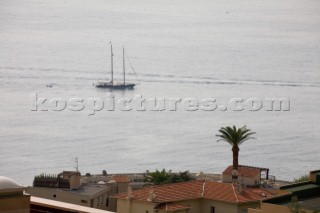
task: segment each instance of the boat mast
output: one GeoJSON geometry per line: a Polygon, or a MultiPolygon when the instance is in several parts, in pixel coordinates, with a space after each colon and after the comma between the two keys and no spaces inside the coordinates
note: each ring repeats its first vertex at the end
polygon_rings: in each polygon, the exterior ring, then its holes
{"type": "Polygon", "coordinates": [[[125,86],[125,61],[124,50],[124,46],[123,48],[123,83],[125,86]]]}
{"type": "Polygon", "coordinates": [[[113,54],[112,47],[112,43],[110,43],[111,45],[111,85],[113,85],[113,54]]]}

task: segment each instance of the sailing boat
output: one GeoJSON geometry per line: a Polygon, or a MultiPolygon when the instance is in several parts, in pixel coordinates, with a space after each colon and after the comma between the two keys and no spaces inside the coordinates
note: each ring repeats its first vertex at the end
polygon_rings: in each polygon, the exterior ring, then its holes
{"type": "Polygon", "coordinates": [[[111,81],[109,82],[102,81],[98,82],[95,86],[98,88],[102,88],[117,89],[122,90],[129,89],[133,89],[136,84],[132,83],[126,83],[125,74],[125,56],[124,47],[123,50],[123,82],[114,82],[113,75],[113,55],[112,44],[110,41],[111,47],[111,81]]]}

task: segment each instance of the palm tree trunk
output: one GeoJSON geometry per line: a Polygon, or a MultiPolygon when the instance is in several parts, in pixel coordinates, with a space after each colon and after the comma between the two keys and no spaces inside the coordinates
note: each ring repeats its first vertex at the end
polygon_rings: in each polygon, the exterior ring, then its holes
{"type": "MultiPolygon", "coordinates": [[[[239,152],[240,150],[238,146],[234,146],[232,147],[233,157],[233,170],[238,170],[238,164],[239,166],[238,161],[239,152]]],[[[238,176],[234,176],[231,178],[236,179],[238,178],[238,176]]]]}

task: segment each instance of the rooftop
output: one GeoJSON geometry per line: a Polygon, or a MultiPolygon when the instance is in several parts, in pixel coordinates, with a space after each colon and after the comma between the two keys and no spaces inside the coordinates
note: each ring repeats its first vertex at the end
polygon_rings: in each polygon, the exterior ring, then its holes
{"type": "Polygon", "coordinates": [[[70,176],[74,175],[81,176],[81,173],[78,171],[64,171],[58,174],[59,175],[69,175],[70,176]]]}
{"type": "MultiPolygon", "coordinates": [[[[307,210],[316,211],[320,210],[320,184],[317,176],[317,179],[311,178],[310,177],[310,181],[305,181],[291,184],[280,187],[280,189],[289,192],[289,194],[281,196],[277,196],[273,198],[262,201],[266,203],[281,205],[285,205],[287,206],[291,204],[292,204],[292,197],[295,196],[298,198],[298,202],[300,207],[307,210]]],[[[315,170],[317,171],[311,171],[310,174],[314,174],[318,175],[320,171],[320,170],[315,170]]]]}
{"type": "Polygon", "coordinates": [[[12,179],[4,176],[0,176],[0,190],[3,189],[21,188],[22,186],[20,185],[12,179]]]}
{"type": "Polygon", "coordinates": [[[42,198],[31,196],[31,205],[34,205],[44,207],[51,208],[59,210],[74,212],[89,213],[111,213],[111,212],[103,210],[96,209],[94,208],[86,207],[74,204],[68,203],[52,200],[42,198]]]}
{"type": "MultiPolygon", "coordinates": [[[[248,177],[255,177],[261,173],[261,171],[265,171],[269,169],[265,168],[255,167],[251,166],[239,165],[238,168],[239,176],[248,177]]],[[[231,165],[230,164],[223,172],[223,174],[232,175],[233,166],[231,165]]]]}
{"type": "Polygon", "coordinates": [[[67,189],[61,189],[59,190],[67,191],[71,193],[81,194],[83,195],[87,195],[91,196],[104,190],[108,188],[108,186],[101,184],[85,184],[87,185],[82,185],[80,188],[71,190],[67,189]]]}
{"type": "Polygon", "coordinates": [[[12,179],[7,177],[1,176],[0,177],[0,194],[13,193],[23,194],[23,192],[25,188],[26,187],[22,186],[16,182],[12,179]]]}
{"type": "MultiPolygon", "coordinates": [[[[300,207],[304,209],[315,211],[318,211],[320,208],[320,196],[314,196],[316,197],[312,197],[300,199],[299,198],[299,202],[298,202],[300,207]]],[[[292,204],[291,200],[286,202],[281,205],[286,205],[288,206],[292,204]]]]}
{"type": "Polygon", "coordinates": [[[120,175],[122,176],[113,176],[112,180],[113,180],[118,183],[129,183],[130,181],[128,176],[120,175]]]}
{"type": "Polygon", "coordinates": [[[287,188],[282,187],[281,189],[292,192],[298,192],[303,190],[316,189],[320,189],[320,186],[312,183],[305,183],[307,184],[295,185],[293,183],[291,187],[287,186],[284,186],[287,188]]]}
{"type": "Polygon", "coordinates": [[[92,197],[96,195],[96,194],[103,193],[109,190],[109,186],[108,186],[104,184],[84,184],[86,185],[82,185],[80,188],[74,189],[55,188],[49,187],[39,187],[35,186],[31,187],[28,187],[27,190],[28,193],[32,194],[34,188],[35,189],[40,188],[44,188],[44,190],[56,190],[61,191],[66,193],[70,193],[79,195],[92,197]]]}
{"type": "MultiPolygon", "coordinates": [[[[178,183],[159,185],[148,187],[142,189],[134,190],[132,193],[132,200],[137,200],[147,202],[161,203],[174,202],[185,200],[201,198],[231,203],[238,203],[256,202],[263,199],[270,198],[274,196],[271,192],[261,188],[243,188],[242,190],[238,190],[233,184],[210,181],[206,180],[207,181],[194,181],[178,183]],[[154,199],[150,200],[150,195],[152,192],[154,195],[154,199]]],[[[127,199],[127,193],[122,193],[113,197],[117,198],[122,199],[127,199]]]]}

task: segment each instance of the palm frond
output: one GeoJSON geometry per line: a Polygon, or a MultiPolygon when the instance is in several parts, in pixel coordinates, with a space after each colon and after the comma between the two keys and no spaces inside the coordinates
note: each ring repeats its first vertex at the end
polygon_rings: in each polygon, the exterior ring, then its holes
{"type": "Polygon", "coordinates": [[[224,141],[228,143],[233,146],[238,146],[242,144],[244,142],[250,139],[255,139],[255,138],[251,136],[257,133],[251,131],[251,129],[247,129],[246,126],[242,126],[241,128],[237,128],[235,125],[231,127],[230,126],[222,127],[218,130],[220,134],[217,134],[216,137],[220,138],[216,141],[224,141]]]}

